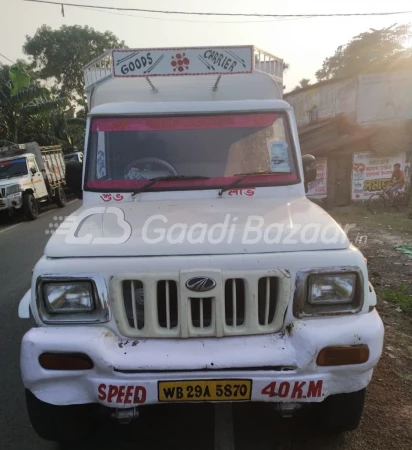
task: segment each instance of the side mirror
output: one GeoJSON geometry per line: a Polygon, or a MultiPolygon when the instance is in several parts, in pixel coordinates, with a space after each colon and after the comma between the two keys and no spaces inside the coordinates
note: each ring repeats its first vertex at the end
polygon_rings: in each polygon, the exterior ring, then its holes
{"type": "Polygon", "coordinates": [[[37,171],[35,167],[31,167],[30,170],[31,174],[34,175],[38,172],[37,171]]]}
{"type": "Polygon", "coordinates": [[[302,160],[304,173],[304,178],[305,192],[308,192],[308,183],[315,181],[317,176],[316,163],[315,157],[311,155],[307,154],[302,156],[302,160]]]}
{"type": "Polygon", "coordinates": [[[83,163],[76,161],[68,161],[66,164],[66,184],[68,187],[74,194],[77,198],[82,199],[83,195],[82,190],[82,179],[83,163]]]}

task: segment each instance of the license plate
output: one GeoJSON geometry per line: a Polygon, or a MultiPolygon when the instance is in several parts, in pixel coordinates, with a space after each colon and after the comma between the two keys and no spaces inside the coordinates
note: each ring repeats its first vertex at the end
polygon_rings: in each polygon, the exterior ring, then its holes
{"type": "Polygon", "coordinates": [[[240,401],[251,400],[252,380],[238,379],[225,379],[223,380],[202,380],[180,381],[164,381],[158,382],[158,396],[159,402],[205,402],[210,401],[214,402],[225,401],[240,401]]]}

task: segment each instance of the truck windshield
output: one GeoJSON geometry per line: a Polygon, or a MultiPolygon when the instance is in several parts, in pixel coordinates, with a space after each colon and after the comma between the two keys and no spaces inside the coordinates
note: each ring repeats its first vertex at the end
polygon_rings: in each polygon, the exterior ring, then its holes
{"type": "Polygon", "coordinates": [[[86,189],[103,191],[108,189],[138,191],[145,185],[144,191],[223,188],[233,184],[237,187],[246,186],[275,186],[299,183],[286,117],[281,113],[254,113],[246,114],[202,115],[191,116],[98,118],[92,119],[87,168],[86,189]]]}
{"type": "Polygon", "coordinates": [[[28,175],[27,163],[25,158],[20,158],[18,159],[4,160],[0,161],[0,179],[5,179],[14,177],[19,176],[28,175]]]}

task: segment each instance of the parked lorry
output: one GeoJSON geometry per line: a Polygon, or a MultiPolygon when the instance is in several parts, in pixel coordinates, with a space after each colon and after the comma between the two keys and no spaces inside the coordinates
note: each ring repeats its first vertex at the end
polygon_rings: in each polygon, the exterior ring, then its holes
{"type": "Polygon", "coordinates": [[[21,369],[30,420],[38,434],[46,439],[61,441],[79,439],[95,426],[99,411],[126,422],[138,417],[140,410],[148,405],[199,402],[270,402],[287,417],[300,407],[312,408],[321,429],[340,432],[357,428],[361,417],[366,390],[382,351],[384,329],[376,308],[376,295],[368,279],[367,262],[359,250],[352,245],[343,229],[321,208],[306,198],[304,185],[317,177],[313,157],[302,161],[293,109],[282,99],[282,59],[251,46],[168,49],[140,49],[112,50],[84,68],[89,107],[83,164],[72,162],[67,168],[70,188],[84,198],[82,207],[65,220],[51,238],[34,270],[31,288],[19,304],[19,317],[33,316],[37,325],[22,338],[21,369]]]}
{"type": "Polygon", "coordinates": [[[77,151],[75,152],[69,153],[64,155],[64,158],[65,162],[72,161],[82,162],[83,160],[83,152],[77,151]]]}
{"type": "Polygon", "coordinates": [[[0,212],[5,211],[12,212],[22,210],[25,216],[30,220],[35,220],[39,213],[39,206],[43,203],[50,201],[55,202],[59,207],[63,207],[67,204],[63,187],[65,183],[65,166],[62,149],[58,146],[41,147],[34,142],[6,147],[0,148],[0,212]]]}

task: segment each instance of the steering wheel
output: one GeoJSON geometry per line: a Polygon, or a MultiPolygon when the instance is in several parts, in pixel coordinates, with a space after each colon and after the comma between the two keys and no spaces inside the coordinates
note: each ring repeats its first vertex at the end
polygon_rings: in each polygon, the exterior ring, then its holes
{"type": "Polygon", "coordinates": [[[131,168],[136,167],[137,169],[139,164],[145,164],[150,163],[157,164],[161,166],[168,171],[172,175],[177,175],[177,171],[176,170],[171,164],[166,161],[159,158],[153,157],[144,157],[146,158],[141,158],[133,161],[127,166],[124,172],[125,177],[127,175],[131,168]]]}

